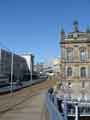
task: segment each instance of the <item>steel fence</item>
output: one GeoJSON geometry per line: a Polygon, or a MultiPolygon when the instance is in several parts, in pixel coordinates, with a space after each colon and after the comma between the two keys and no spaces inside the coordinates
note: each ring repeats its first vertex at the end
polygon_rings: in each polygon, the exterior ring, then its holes
{"type": "Polygon", "coordinates": [[[64,120],[64,119],[63,115],[59,112],[56,106],[55,101],[52,101],[52,97],[48,92],[46,95],[46,103],[49,114],[49,116],[50,120],[64,120]]]}

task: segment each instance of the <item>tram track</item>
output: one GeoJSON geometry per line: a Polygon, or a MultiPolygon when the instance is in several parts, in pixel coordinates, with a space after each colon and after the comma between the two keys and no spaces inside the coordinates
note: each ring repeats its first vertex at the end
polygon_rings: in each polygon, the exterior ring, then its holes
{"type": "MultiPolygon", "coordinates": [[[[6,108],[3,110],[0,109],[0,114],[2,114],[12,110],[19,105],[27,101],[28,100],[32,99],[32,97],[39,95],[41,92],[40,91],[34,94],[24,98],[24,99],[17,103],[8,108],[4,107],[6,108]]],[[[4,105],[3,103],[2,107],[4,105]]],[[[45,90],[44,89],[44,91],[45,91],[45,90]]],[[[43,91],[42,90],[42,92],[43,92],[43,91]]]]}
{"type": "MultiPolygon", "coordinates": [[[[9,96],[11,98],[7,99],[10,101],[8,102],[7,100],[7,102],[0,105],[0,115],[1,115],[9,111],[11,111],[16,107],[21,104],[22,104],[28,100],[33,99],[31,98],[38,95],[42,92],[47,91],[47,89],[53,85],[54,85],[55,81],[56,80],[48,80],[46,81],[45,81],[42,83],[36,85],[30,86],[32,87],[25,88],[22,90],[16,92],[9,96]]],[[[3,100],[5,96],[1,96],[3,97],[2,100],[3,100]]],[[[6,99],[8,96],[9,95],[6,95],[6,99]]]]}

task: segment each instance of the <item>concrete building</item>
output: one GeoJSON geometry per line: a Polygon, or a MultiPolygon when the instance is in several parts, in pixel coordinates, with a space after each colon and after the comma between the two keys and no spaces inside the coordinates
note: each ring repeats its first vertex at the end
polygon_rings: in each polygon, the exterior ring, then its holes
{"type": "Polygon", "coordinates": [[[60,43],[61,51],[61,66],[62,78],[65,80],[90,80],[90,31],[89,27],[87,28],[85,32],[83,32],[79,30],[79,26],[78,21],[74,21],[73,26],[73,31],[69,33],[66,35],[63,28],[61,31],[61,39],[60,43]]]}

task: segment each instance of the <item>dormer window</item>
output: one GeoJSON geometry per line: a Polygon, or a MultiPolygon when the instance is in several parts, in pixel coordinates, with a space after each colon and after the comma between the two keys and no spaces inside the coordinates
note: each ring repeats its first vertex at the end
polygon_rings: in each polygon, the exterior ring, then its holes
{"type": "Polygon", "coordinates": [[[77,38],[78,36],[77,32],[76,34],[75,32],[73,35],[73,38],[77,38]]]}
{"type": "Polygon", "coordinates": [[[69,37],[67,38],[73,38],[73,34],[71,34],[67,36],[69,37]]]}

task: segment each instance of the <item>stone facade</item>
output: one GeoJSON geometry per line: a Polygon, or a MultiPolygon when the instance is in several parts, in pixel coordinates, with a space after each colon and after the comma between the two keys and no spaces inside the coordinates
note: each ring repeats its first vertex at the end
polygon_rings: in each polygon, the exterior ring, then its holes
{"type": "Polygon", "coordinates": [[[74,21],[73,28],[74,29],[73,32],[68,33],[68,35],[66,36],[64,31],[62,28],[61,33],[61,39],[60,43],[61,51],[61,74],[63,79],[66,80],[90,80],[90,32],[89,28],[84,32],[79,31],[78,24],[78,22],[76,21],[74,21]]]}

